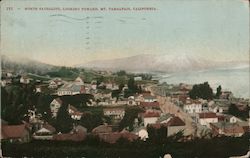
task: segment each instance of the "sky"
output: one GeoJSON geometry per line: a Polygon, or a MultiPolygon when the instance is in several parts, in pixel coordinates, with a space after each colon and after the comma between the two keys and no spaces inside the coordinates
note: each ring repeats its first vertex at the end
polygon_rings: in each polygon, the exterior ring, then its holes
{"type": "Polygon", "coordinates": [[[77,0],[66,1],[52,0],[3,0],[1,3],[1,54],[17,59],[23,58],[27,58],[55,65],[73,66],[95,60],[99,60],[128,57],[143,54],[186,55],[197,56],[205,58],[209,60],[226,61],[239,60],[249,60],[249,5],[247,0],[137,0],[87,0],[83,1],[77,0]],[[130,10],[117,11],[111,8],[130,8],[130,10]],[[138,10],[138,8],[149,8],[152,10],[138,10]],[[86,8],[98,8],[90,11],[86,11],[86,8]],[[68,10],[73,7],[76,10],[68,10]],[[106,8],[106,10],[101,10],[101,8],[106,8]]]}

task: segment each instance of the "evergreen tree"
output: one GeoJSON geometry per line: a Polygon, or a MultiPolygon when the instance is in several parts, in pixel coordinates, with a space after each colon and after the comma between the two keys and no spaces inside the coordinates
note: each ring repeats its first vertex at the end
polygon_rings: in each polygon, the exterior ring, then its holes
{"type": "Polygon", "coordinates": [[[73,121],[70,116],[68,112],[68,105],[64,103],[63,103],[61,107],[59,108],[56,119],[56,128],[58,132],[67,133],[72,130],[73,126],[73,121]]]}
{"type": "Polygon", "coordinates": [[[222,90],[221,85],[220,84],[217,88],[216,94],[216,98],[219,98],[222,93],[221,89],[222,90]]]}

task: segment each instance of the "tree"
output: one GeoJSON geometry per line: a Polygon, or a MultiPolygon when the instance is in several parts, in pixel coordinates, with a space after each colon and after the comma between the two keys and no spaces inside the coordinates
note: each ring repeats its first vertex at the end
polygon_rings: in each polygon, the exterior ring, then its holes
{"type": "Polygon", "coordinates": [[[167,127],[163,126],[165,125],[160,125],[160,128],[155,128],[149,125],[148,124],[147,129],[148,133],[149,141],[155,144],[164,142],[166,140],[167,136],[167,127]]]}
{"type": "Polygon", "coordinates": [[[136,107],[127,107],[125,110],[125,114],[119,125],[119,129],[122,130],[127,127],[128,127],[131,132],[133,129],[134,122],[135,118],[139,117],[138,116],[138,113],[144,111],[140,108],[136,107]]]}
{"type": "Polygon", "coordinates": [[[216,94],[216,98],[219,98],[222,93],[221,89],[222,90],[221,85],[220,84],[217,88],[216,94]]]}
{"type": "Polygon", "coordinates": [[[118,99],[119,97],[120,91],[118,90],[112,90],[112,98],[114,98],[118,99]]]}
{"type": "Polygon", "coordinates": [[[125,76],[127,74],[126,71],[122,70],[120,72],[119,70],[116,74],[119,76],[125,76]]]}
{"type": "Polygon", "coordinates": [[[102,116],[98,114],[94,114],[90,112],[85,112],[85,113],[81,118],[80,123],[79,121],[80,125],[81,125],[88,129],[89,132],[93,130],[92,129],[102,124],[103,124],[102,116]]]}
{"type": "Polygon", "coordinates": [[[63,103],[61,107],[59,108],[56,119],[56,126],[55,124],[57,131],[59,131],[63,133],[67,133],[72,130],[73,126],[73,121],[70,116],[68,112],[68,105],[64,103],[63,103]]]}
{"type": "Polygon", "coordinates": [[[190,98],[195,99],[199,98],[206,99],[212,99],[213,97],[213,91],[209,84],[207,83],[209,82],[205,82],[202,84],[195,85],[197,84],[195,84],[192,89],[189,93],[190,98]]]}
{"type": "Polygon", "coordinates": [[[228,110],[228,113],[232,115],[240,118],[244,120],[247,120],[245,119],[249,118],[249,113],[250,107],[249,106],[245,106],[247,107],[243,110],[239,110],[237,106],[235,104],[231,104],[228,110]]]}

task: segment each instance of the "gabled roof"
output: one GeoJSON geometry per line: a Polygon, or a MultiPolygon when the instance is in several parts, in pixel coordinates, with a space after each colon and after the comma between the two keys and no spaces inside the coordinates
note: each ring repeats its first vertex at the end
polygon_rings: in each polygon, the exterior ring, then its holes
{"type": "Polygon", "coordinates": [[[44,128],[42,128],[35,132],[36,133],[53,133],[51,131],[43,127],[44,128]]]}
{"type": "Polygon", "coordinates": [[[56,132],[56,129],[51,125],[47,123],[46,122],[43,126],[43,128],[44,128],[52,132],[52,133],[56,132]]]}
{"type": "Polygon", "coordinates": [[[82,116],[83,114],[83,112],[78,111],[78,109],[71,105],[70,104],[68,108],[74,112],[70,113],[70,115],[75,115],[82,116]]]}
{"type": "Polygon", "coordinates": [[[27,131],[26,125],[24,124],[20,124],[22,125],[6,125],[2,126],[1,131],[1,135],[2,139],[15,138],[22,138],[25,134],[27,131]]]}
{"type": "Polygon", "coordinates": [[[173,116],[172,115],[168,113],[169,114],[165,114],[159,117],[157,121],[158,122],[160,123],[169,119],[173,116]]]}
{"type": "Polygon", "coordinates": [[[239,133],[243,133],[245,132],[243,127],[238,124],[234,123],[224,122],[219,122],[217,123],[211,123],[211,125],[223,130],[223,132],[233,134],[239,133]]]}
{"type": "Polygon", "coordinates": [[[185,126],[184,120],[183,122],[179,117],[174,116],[176,117],[172,117],[167,123],[168,126],[185,126]]]}
{"type": "Polygon", "coordinates": [[[52,101],[50,104],[55,101],[59,103],[61,105],[63,103],[61,99],[59,98],[57,98],[53,100],[52,101]]]}
{"type": "Polygon", "coordinates": [[[112,132],[112,127],[107,125],[102,125],[98,126],[92,130],[92,133],[108,133],[112,132]]]}

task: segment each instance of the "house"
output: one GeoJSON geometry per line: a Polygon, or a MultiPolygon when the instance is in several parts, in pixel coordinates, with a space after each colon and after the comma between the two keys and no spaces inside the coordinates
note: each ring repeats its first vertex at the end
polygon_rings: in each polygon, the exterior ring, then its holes
{"type": "Polygon", "coordinates": [[[211,123],[210,126],[214,133],[214,134],[219,135],[233,136],[238,137],[242,136],[245,132],[243,127],[236,123],[224,122],[218,122],[216,123],[211,123]]]}
{"type": "Polygon", "coordinates": [[[125,130],[124,130],[120,132],[103,133],[102,133],[97,136],[103,141],[111,144],[112,144],[116,143],[118,140],[122,138],[127,140],[131,142],[138,139],[139,137],[136,135],[125,130]]]}
{"type": "Polygon", "coordinates": [[[94,134],[98,134],[97,135],[101,133],[111,133],[112,131],[112,127],[106,124],[104,125],[102,125],[98,126],[92,130],[93,135],[94,134]]]}
{"type": "Polygon", "coordinates": [[[20,83],[27,84],[29,84],[32,79],[27,77],[28,76],[21,76],[20,81],[20,83]]]}
{"type": "Polygon", "coordinates": [[[157,102],[157,100],[156,96],[148,95],[143,95],[144,102],[157,102]]]}
{"type": "Polygon", "coordinates": [[[243,127],[245,133],[250,133],[250,124],[249,119],[248,121],[244,121],[238,122],[236,123],[238,124],[242,127],[243,127]]]}
{"type": "Polygon", "coordinates": [[[221,96],[220,94],[220,99],[229,99],[233,97],[233,93],[230,91],[222,91],[221,96]]]}
{"type": "Polygon", "coordinates": [[[69,133],[61,133],[54,135],[53,136],[53,140],[58,141],[73,141],[77,142],[85,140],[87,136],[87,134],[84,129],[83,131],[82,128],[76,128],[78,129],[74,129],[69,133]]]}
{"type": "Polygon", "coordinates": [[[50,107],[52,115],[52,117],[56,117],[59,109],[60,108],[62,104],[62,100],[59,98],[54,99],[50,104],[50,107]]]}
{"type": "Polygon", "coordinates": [[[191,113],[190,114],[194,113],[198,113],[202,112],[202,102],[198,100],[195,100],[187,99],[183,106],[183,110],[187,113],[191,113]]]}
{"type": "Polygon", "coordinates": [[[116,119],[122,119],[124,117],[125,113],[125,108],[123,107],[108,107],[103,109],[104,115],[104,116],[108,116],[113,118],[116,119]]]}
{"type": "Polygon", "coordinates": [[[87,128],[84,127],[80,125],[76,125],[78,126],[73,126],[75,127],[71,130],[73,131],[77,131],[75,132],[81,131],[87,134],[87,128]]]}
{"type": "Polygon", "coordinates": [[[181,131],[184,131],[185,129],[185,125],[184,121],[179,118],[180,117],[174,116],[171,118],[170,119],[166,124],[167,126],[167,136],[170,136],[175,134],[181,131]]]}
{"type": "Polygon", "coordinates": [[[242,122],[242,120],[232,115],[225,115],[225,121],[231,123],[242,122]]]}
{"type": "Polygon", "coordinates": [[[80,84],[79,82],[78,84],[72,83],[67,83],[65,84],[57,90],[57,94],[58,96],[69,95],[73,95],[86,93],[86,91],[85,86],[80,84]]]}
{"type": "Polygon", "coordinates": [[[48,88],[54,89],[59,87],[59,86],[63,85],[63,80],[60,78],[55,78],[49,81],[49,85],[48,88]]]}
{"type": "Polygon", "coordinates": [[[216,114],[217,113],[208,112],[205,112],[197,114],[197,122],[201,124],[202,125],[209,127],[210,127],[210,123],[216,123],[218,122],[218,118],[216,114]]]}
{"type": "Polygon", "coordinates": [[[160,107],[159,102],[140,102],[140,106],[144,108],[145,109],[159,109],[160,107]]]}
{"type": "Polygon", "coordinates": [[[146,126],[150,124],[155,124],[160,116],[161,111],[160,113],[160,111],[153,110],[149,110],[144,113],[139,114],[144,124],[144,127],[148,127],[146,126]]]}
{"type": "Polygon", "coordinates": [[[223,108],[216,104],[214,104],[208,107],[209,112],[210,111],[216,113],[223,113],[223,108]]]}
{"type": "Polygon", "coordinates": [[[114,90],[118,90],[119,88],[120,87],[116,84],[112,82],[107,83],[103,84],[106,86],[106,89],[114,90]]]}
{"type": "Polygon", "coordinates": [[[230,101],[226,99],[213,99],[212,103],[213,103],[217,105],[222,108],[223,112],[223,113],[227,113],[230,106],[231,105],[231,101],[230,101]]]}
{"type": "Polygon", "coordinates": [[[147,138],[148,140],[148,133],[146,127],[139,127],[141,128],[137,128],[135,131],[135,134],[140,137],[141,140],[146,141],[147,138]]]}
{"type": "Polygon", "coordinates": [[[172,115],[168,113],[169,114],[166,114],[162,115],[158,118],[157,123],[161,123],[161,124],[169,122],[170,120],[173,116],[172,115]]]}
{"type": "Polygon", "coordinates": [[[136,103],[135,98],[134,96],[129,96],[127,100],[127,105],[132,106],[133,106],[137,105],[137,101],[136,103]]]}
{"type": "Polygon", "coordinates": [[[54,89],[59,87],[58,86],[57,83],[53,80],[49,82],[49,84],[48,88],[54,89]]]}
{"type": "Polygon", "coordinates": [[[74,82],[78,85],[84,85],[84,81],[82,77],[78,76],[75,80],[74,82]]]}
{"type": "Polygon", "coordinates": [[[2,79],[1,80],[1,87],[5,87],[7,85],[7,81],[2,79]]]}
{"type": "Polygon", "coordinates": [[[53,135],[56,131],[56,129],[52,126],[47,123],[46,123],[42,125],[42,127],[33,134],[33,138],[39,140],[51,140],[53,139],[53,135]]]}
{"type": "Polygon", "coordinates": [[[41,92],[42,90],[41,91],[41,86],[40,85],[36,85],[35,88],[36,88],[35,91],[37,93],[41,92]]]}
{"type": "Polygon", "coordinates": [[[97,88],[97,81],[96,80],[92,80],[91,83],[91,88],[92,90],[96,90],[97,88]]]}
{"type": "Polygon", "coordinates": [[[12,142],[17,142],[22,143],[29,142],[30,140],[30,132],[26,125],[24,124],[20,124],[22,125],[3,125],[1,128],[1,140],[6,140],[12,142]]]}
{"type": "Polygon", "coordinates": [[[83,114],[83,113],[77,110],[74,106],[70,105],[68,105],[68,109],[69,115],[70,115],[72,119],[76,120],[80,120],[83,114]]]}
{"type": "Polygon", "coordinates": [[[140,76],[136,76],[135,78],[134,76],[134,81],[142,81],[142,77],[140,76]]]}

